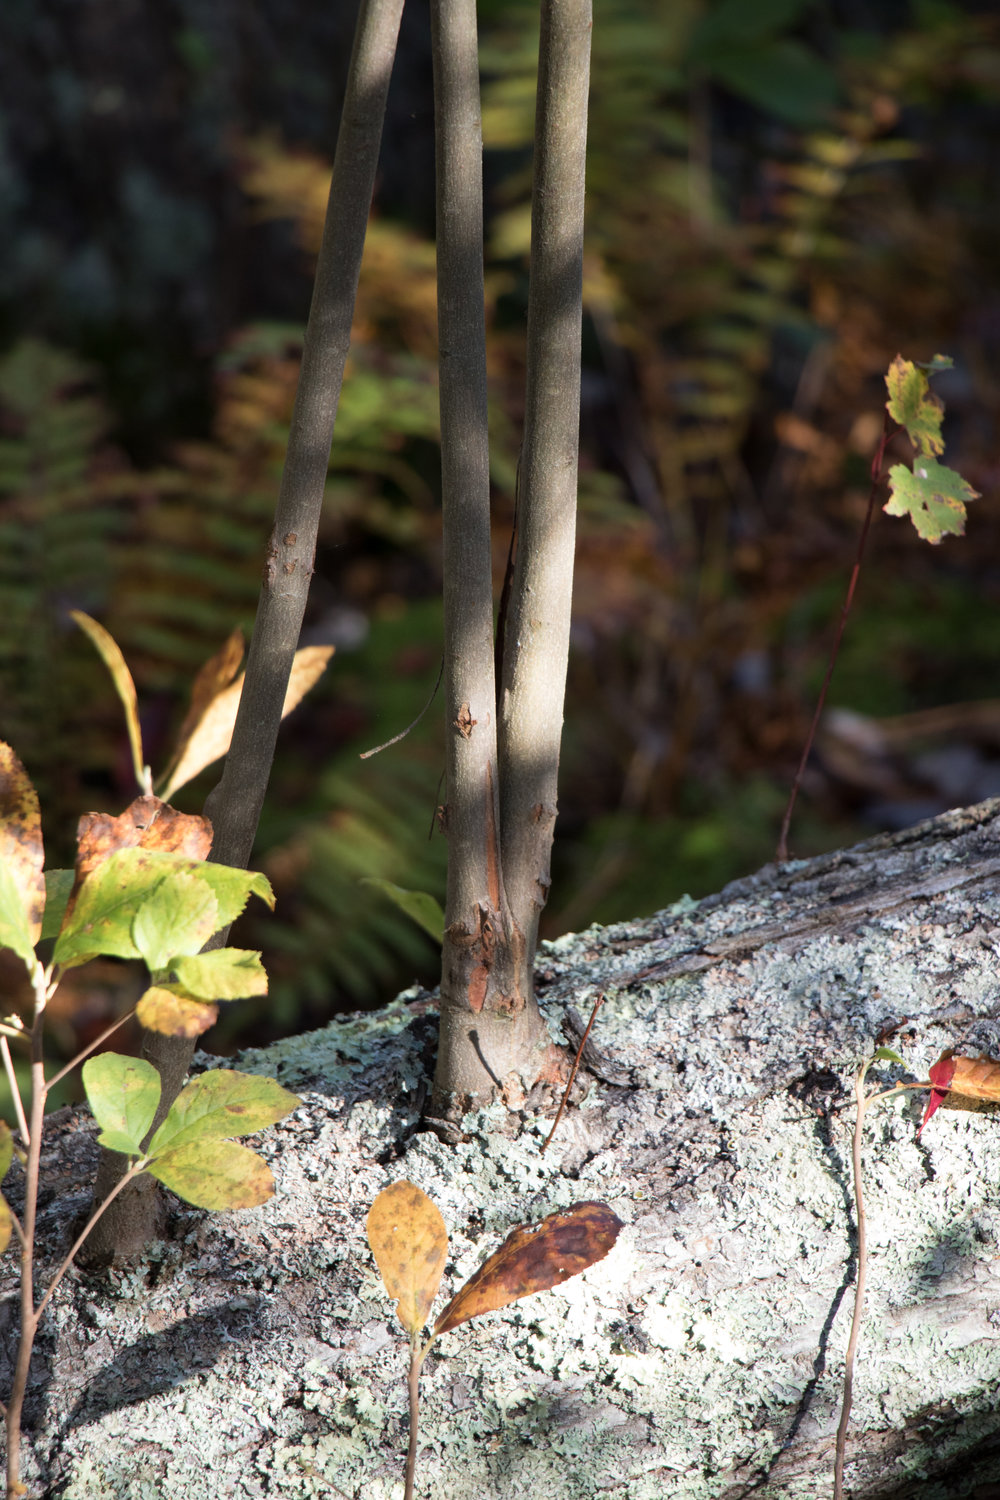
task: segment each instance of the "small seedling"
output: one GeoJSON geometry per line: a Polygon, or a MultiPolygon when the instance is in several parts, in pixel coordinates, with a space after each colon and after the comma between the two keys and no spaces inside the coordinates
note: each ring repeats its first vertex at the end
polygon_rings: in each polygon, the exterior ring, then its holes
{"type": "Polygon", "coordinates": [[[883,510],[893,516],[909,515],[919,536],[936,546],[945,534],[964,535],[967,504],[980,496],[957,472],[937,461],[944,450],[942,431],[943,403],[930,391],[929,377],[953,367],[951,358],[937,354],[926,365],[907,361],[897,354],[885,378],[888,395],[880,442],[871,466],[871,481],[867,510],[859,538],[854,564],[815,710],[784,813],[775,857],[780,863],[788,860],[788,835],[797,796],[820,721],[858,579],[880,484],[887,445],[897,432],[904,429],[914,448],[913,467],[895,463],[888,472],[890,496],[883,510]]]}
{"type": "Polygon", "coordinates": [[[836,1441],[834,1500],[842,1500],[846,1444],[852,1399],[855,1357],[861,1325],[868,1265],[866,1220],[862,1174],[862,1150],[864,1117],[870,1105],[909,1090],[932,1090],[918,1132],[918,1137],[947,1094],[1000,1103],[1000,1062],[984,1056],[973,1058],[955,1055],[950,1049],[930,1068],[928,1080],[910,1084],[899,1082],[888,1089],[866,1094],[865,1087],[868,1070],[877,1062],[889,1062],[905,1067],[904,1059],[891,1048],[879,1046],[860,1068],[855,1081],[856,1110],[852,1157],[858,1232],[858,1265],[852,1323],[846,1355],[842,1408],[836,1441]]]}
{"type": "Polygon", "coordinates": [[[237,916],[253,893],[273,906],[273,896],[264,875],[206,862],[213,831],[205,818],[180,814],[152,795],[141,796],[118,818],[93,813],[80,819],[76,870],[45,872],[39,802],[24,767],[9,746],[0,743],[0,947],[11,948],[27,969],[32,995],[30,1019],[14,1014],[0,1020],[0,1055],[8,1078],[21,1138],[17,1145],[7,1125],[0,1125],[0,1181],[17,1158],[25,1176],[21,1217],[0,1197],[0,1252],[14,1234],[21,1248],[20,1335],[9,1402],[3,1409],[7,1434],[7,1500],[26,1494],[20,1479],[21,1420],[32,1349],[47,1304],[95,1225],[124,1186],[145,1171],[196,1207],[230,1209],[259,1205],[273,1193],[273,1178],[266,1162],[231,1137],[253,1133],[280,1120],[301,1102],[271,1079],[222,1070],[205,1074],[183,1088],[156,1129],[161,1091],[159,1073],[145,1060],[97,1050],[129,1016],[121,1017],[53,1076],[46,1076],[43,1048],[44,1013],[65,972],[100,954],[145,961],[152,979],[134,1012],[148,1028],[194,1037],[213,1024],[219,1002],[266,993],[267,979],[257,953],[226,947],[202,954],[203,943],[237,916]],[[50,1090],[81,1061],[84,1089],[100,1130],[99,1144],[126,1157],[127,1170],[81,1230],[40,1299],[36,1302],[35,1241],[45,1106],[50,1090]],[[30,1057],[29,1107],[26,1112],[9,1047],[25,1045],[30,1057]],[[35,952],[37,943],[55,939],[48,963],[35,952]]]}
{"type": "Polygon", "coordinates": [[[447,1256],[448,1236],[442,1216],[429,1197],[410,1181],[397,1181],[376,1197],[367,1219],[368,1240],[387,1291],[396,1300],[398,1318],[409,1336],[411,1353],[408,1380],[410,1422],[404,1500],[413,1500],[416,1461],[420,1370],[435,1338],[467,1321],[539,1291],[550,1289],[604,1258],[614,1245],[623,1224],[605,1204],[587,1201],[550,1215],[537,1225],[514,1228],[500,1248],[487,1259],[456,1294],[436,1320],[430,1338],[421,1344],[421,1335],[436,1296],[447,1256]]]}

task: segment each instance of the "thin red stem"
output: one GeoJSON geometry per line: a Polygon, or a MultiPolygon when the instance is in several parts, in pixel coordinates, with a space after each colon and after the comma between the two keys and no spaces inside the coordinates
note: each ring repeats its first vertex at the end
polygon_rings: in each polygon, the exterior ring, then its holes
{"type": "Polygon", "coordinates": [[[541,1149],[541,1154],[545,1153],[554,1135],[560,1121],[570,1094],[577,1073],[583,1050],[599,1009],[605,998],[603,990],[597,998],[580,1042],[572,1067],[567,1085],[549,1134],[541,1149]]]}
{"type": "Polygon", "coordinates": [[[879,446],[871,466],[871,483],[866,514],[860,535],[854,564],[814,715],[795,776],[781,826],[775,859],[780,863],[788,859],[787,840],[796,800],[824,707],[828,690],[852,603],[869,532],[873,518],[886,448],[895,428],[886,410],[879,446]]]}

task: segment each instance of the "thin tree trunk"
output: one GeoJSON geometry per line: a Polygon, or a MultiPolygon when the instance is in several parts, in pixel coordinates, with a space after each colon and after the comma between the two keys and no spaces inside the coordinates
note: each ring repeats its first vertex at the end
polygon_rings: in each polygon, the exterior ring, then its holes
{"type": "MultiPolygon", "coordinates": [[[[249,861],[270,773],[288,680],[307,601],[343,374],[348,352],[360,268],[378,161],[388,88],[404,0],[362,0],[357,26],[295,402],[274,525],[269,542],[239,710],[222,777],[205,804],[215,832],[211,855],[216,862],[245,867],[249,861]]],[[[88,1244],[88,1260],[98,1262],[137,1252],[154,1236],[159,1192],[153,1180],[144,1177],[123,1192],[105,1215],[88,1244]]],[[[155,1130],[182,1086],[195,1043],[144,1031],[142,1053],[160,1070],[163,1089],[155,1130]]],[[[96,1191],[103,1198],[120,1176],[124,1157],[103,1153],[96,1191]]],[[[211,946],[223,946],[228,934],[220,932],[211,946]]]]}
{"type": "Polygon", "coordinates": [[[503,891],[499,837],[499,783],[497,766],[487,396],[483,270],[482,149],[475,0],[433,0],[431,12],[435,99],[439,353],[441,417],[447,786],[446,823],[449,851],[441,994],[441,1035],[435,1089],[434,1113],[462,1112],[474,1100],[502,1089],[522,1049],[523,996],[515,989],[521,936],[512,928],[503,891]]]}
{"type": "Polygon", "coordinates": [[[527,413],[512,601],[503,644],[503,703],[495,713],[482,270],[482,192],[478,62],[473,2],[437,0],[432,9],[438,154],[438,237],[445,540],[445,651],[449,726],[448,793],[449,878],[442,974],[441,1033],[434,1096],[434,1113],[455,1115],[477,1099],[498,1095],[515,1106],[551,1064],[551,1047],[533,994],[532,974],[539,915],[548,884],[569,632],[578,446],[583,204],[590,26],[590,5],[568,0],[543,4],[533,214],[527,413]]]}
{"type": "Polygon", "coordinates": [[[503,640],[500,727],[501,834],[506,888],[514,918],[533,957],[540,913],[547,900],[570,628],[578,473],[585,163],[592,16],[590,0],[545,0],[542,5],[535,149],[528,328],[526,411],[518,504],[516,553],[510,606],[503,640]]]}

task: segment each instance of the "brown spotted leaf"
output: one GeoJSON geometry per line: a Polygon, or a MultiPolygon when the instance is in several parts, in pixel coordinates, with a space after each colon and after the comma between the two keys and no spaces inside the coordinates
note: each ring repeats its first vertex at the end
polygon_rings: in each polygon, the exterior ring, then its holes
{"type": "MultiPolygon", "coordinates": [[[[162,790],[167,799],[207,767],[226,754],[231,741],[244,680],[242,675],[216,694],[207,704],[199,719],[190,731],[179,756],[162,790]]],[[[322,674],[335,648],[331,646],[313,646],[299,649],[295,654],[282,711],[283,718],[293,710],[322,674]]]]}
{"type": "Polygon", "coordinates": [[[440,1283],[448,1248],[447,1230],[440,1212],[426,1194],[410,1181],[400,1180],[378,1194],[368,1214],[367,1231],[369,1243],[388,1293],[397,1303],[397,1313],[404,1328],[414,1339],[425,1325],[440,1283]]]}
{"type": "Polygon", "coordinates": [[[163,852],[182,854],[189,859],[207,859],[212,843],[212,827],[208,819],[197,815],[179,813],[158,797],[143,796],[136,799],[119,816],[97,813],[84,814],[79,820],[77,836],[76,885],[112,854],[122,849],[136,847],[163,852]]]}
{"type": "Polygon", "coordinates": [[[34,946],[40,935],[45,902],[42,835],[38,797],[24,767],[9,745],[0,743],[0,947],[9,947],[30,965],[34,957],[34,946]]]}
{"type": "Polygon", "coordinates": [[[472,1318],[539,1291],[552,1288],[604,1258],[614,1245],[623,1224],[606,1204],[588,1201],[551,1215],[535,1226],[521,1226],[513,1230],[499,1250],[488,1258],[458,1292],[439,1317],[434,1328],[435,1335],[445,1332],[472,1318]]]}

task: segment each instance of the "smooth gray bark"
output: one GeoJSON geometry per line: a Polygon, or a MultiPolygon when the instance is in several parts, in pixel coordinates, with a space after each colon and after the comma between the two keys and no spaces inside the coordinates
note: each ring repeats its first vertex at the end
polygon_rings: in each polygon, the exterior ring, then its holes
{"type": "Polygon", "coordinates": [[[535,150],[525,426],[510,607],[501,627],[502,692],[498,714],[495,700],[482,266],[482,179],[475,4],[440,2],[433,7],[438,155],[438,242],[445,539],[445,653],[449,736],[447,817],[449,876],[442,972],[442,1026],[434,1095],[435,1113],[454,1117],[472,1102],[499,1096],[514,1108],[532,1087],[559,1074],[533,994],[532,974],[539,915],[547,895],[570,625],[578,458],[584,189],[591,19],[589,0],[545,0],[542,6],[535,150]]]}
{"type": "Polygon", "coordinates": [[[504,890],[497,743],[483,260],[482,157],[476,0],[435,0],[431,8],[437,159],[437,248],[442,467],[445,693],[447,724],[447,793],[445,821],[449,850],[442,970],[442,1022],[433,1108],[440,1117],[463,1113],[472,1101],[501,1094],[514,1104],[524,1097],[524,1081],[533,1082],[547,1049],[541,1021],[525,980],[525,940],[511,917],[504,890]]]}
{"type": "Polygon", "coordinates": [[[548,894],[571,614],[578,469],[585,173],[592,17],[590,0],[546,0],[542,6],[534,168],[529,306],[528,310],[526,410],[518,502],[515,567],[503,642],[500,724],[501,837],[506,887],[514,918],[532,956],[537,941],[538,919],[548,894]]]}
{"type": "MultiPolygon", "coordinates": [[[[212,860],[244,868],[249,862],[273,760],[287,686],[307,602],[343,374],[348,352],[361,260],[375,180],[388,89],[404,0],[362,0],[357,26],[287,450],[234,733],[220,781],[207,800],[205,811],[213,825],[212,860]]],[[[156,1233],[159,1192],[150,1178],[125,1189],[102,1220],[87,1253],[95,1261],[126,1257],[145,1245],[156,1233]]],[[[155,1126],[161,1122],[181,1087],[195,1047],[190,1040],[143,1032],[142,1053],[160,1072],[163,1089],[155,1126]]],[[[94,1195],[99,1202],[121,1176],[121,1159],[108,1152],[102,1160],[94,1195]]],[[[223,931],[210,946],[223,946],[228,935],[223,931]]]]}
{"type": "MultiPolygon", "coordinates": [[[[580,1277],[446,1335],[423,1375],[418,1492],[427,1500],[828,1500],[855,1266],[850,1163],[853,1071],[886,1023],[904,1023],[892,1039],[919,1078],[945,1046],[1000,1056],[1000,800],[821,859],[764,871],[711,899],[542,945],[536,979],[551,1031],[604,990],[594,1064],[604,1075],[569,1112],[549,1153],[540,1155],[549,1120],[513,1117],[500,1105],[468,1115],[454,1149],[417,1128],[434,1042],[434,997],[411,992],[380,1013],[348,1018],[237,1061],[299,1091],[303,1106],[259,1141],[276,1174],[276,1196],[260,1210],[210,1216],[175,1204],[169,1234],[134,1270],[101,1280],[71,1273],[55,1297],[35,1359],[24,1466],[35,1491],[69,1500],[137,1500],[167,1494],[198,1500],[348,1496],[352,1500],[398,1500],[407,1438],[406,1343],[365,1241],[365,1217],[378,1190],[407,1176],[437,1202],[451,1235],[445,1298],[516,1225],[586,1198],[606,1201],[626,1224],[612,1255],[580,1277]]],[[[940,1109],[917,1141],[921,1095],[870,1110],[864,1148],[871,1261],[846,1477],[852,1500],[949,1500],[989,1494],[1000,1460],[1000,1285],[997,1109],[940,1109]]],[[[54,1258],[87,1194],[82,1186],[95,1149],[90,1121],[67,1114],[46,1147],[41,1245],[54,1258]]],[[[16,1317],[16,1263],[2,1261],[0,1321],[16,1317]]],[[[0,1368],[12,1348],[0,1337],[0,1368]]]]}

